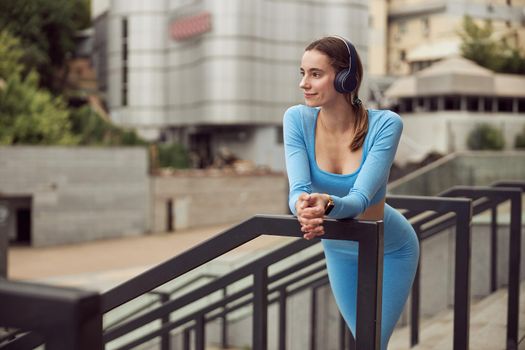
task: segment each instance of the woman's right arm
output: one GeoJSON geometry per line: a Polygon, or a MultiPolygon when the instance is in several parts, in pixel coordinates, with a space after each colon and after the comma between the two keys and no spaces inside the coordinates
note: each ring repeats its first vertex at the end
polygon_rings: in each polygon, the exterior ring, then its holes
{"type": "Polygon", "coordinates": [[[289,207],[293,214],[297,216],[297,210],[296,205],[300,196],[305,193],[309,194],[312,192],[311,187],[310,170],[303,128],[301,122],[301,114],[297,106],[289,108],[285,113],[283,120],[283,136],[285,155],[286,168],[289,182],[289,207]]]}

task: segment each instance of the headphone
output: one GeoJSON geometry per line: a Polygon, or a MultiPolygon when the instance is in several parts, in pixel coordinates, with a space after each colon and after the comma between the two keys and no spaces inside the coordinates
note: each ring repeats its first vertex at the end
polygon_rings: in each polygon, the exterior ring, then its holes
{"type": "Polygon", "coordinates": [[[350,93],[354,91],[357,86],[357,80],[356,76],[357,64],[356,60],[357,54],[356,50],[353,44],[347,40],[342,37],[338,36],[331,36],[342,41],[346,45],[349,55],[349,67],[344,69],[337,73],[334,82],[334,86],[336,90],[340,93],[350,93]]]}

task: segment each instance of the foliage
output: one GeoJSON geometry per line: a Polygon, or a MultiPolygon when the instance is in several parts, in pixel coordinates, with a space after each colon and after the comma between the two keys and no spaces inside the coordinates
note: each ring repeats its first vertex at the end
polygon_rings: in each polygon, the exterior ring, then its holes
{"type": "Polygon", "coordinates": [[[19,63],[21,58],[23,54],[19,40],[11,35],[6,31],[0,31],[0,79],[5,81],[12,75],[16,76],[21,74],[24,66],[19,63]]]}
{"type": "Polygon", "coordinates": [[[522,129],[521,133],[517,134],[515,140],[515,148],[520,149],[525,149],[525,124],[522,129]]]}
{"type": "Polygon", "coordinates": [[[1,0],[0,5],[0,31],[7,30],[15,36],[19,38],[24,48],[23,62],[26,68],[26,73],[35,68],[41,77],[41,85],[55,92],[60,91],[64,82],[62,77],[57,76],[58,69],[63,66],[69,56],[73,54],[75,34],[77,30],[88,27],[90,22],[89,17],[90,0],[75,1],[69,0],[1,0]]]}
{"type": "Polygon", "coordinates": [[[499,40],[494,37],[494,30],[491,20],[486,20],[483,25],[478,25],[470,16],[465,16],[463,21],[462,30],[458,33],[462,40],[461,50],[463,57],[471,60],[484,67],[496,72],[514,74],[525,74],[525,54],[520,51],[519,47],[514,47],[510,44],[509,39],[504,37],[499,40]]]}
{"type": "Polygon", "coordinates": [[[38,73],[31,71],[24,77],[22,73],[23,67],[19,61],[22,52],[19,41],[3,30],[0,35],[0,76],[5,81],[0,89],[0,144],[4,145],[23,144],[75,144],[77,140],[70,130],[69,113],[63,100],[59,97],[55,97],[47,91],[39,88],[38,83],[38,73]]]}
{"type": "Polygon", "coordinates": [[[157,145],[158,151],[158,161],[160,167],[170,167],[177,168],[181,169],[190,167],[190,160],[189,155],[186,149],[181,145],[177,143],[170,143],[168,144],[161,144],[157,145]]]}
{"type": "Polygon", "coordinates": [[[88,145],[143,145],[147,143],[139,138],[135,131],[119,128],[95,113],[89,106],[68,110],[65,103],[61,97],[55,97],[48,91],[39,87],[39,77],[37,72],[33,70],[23,75],[24,67],[21,61],[23,54],[20,41],[5,31],[0,31],[0,77],[4,83],[0,86],[0,144],[4,145],[23,144],[33,144],[48,145],[52,144],[67,145],[75,144],[88,145]]]}
{"type": "Polygon", "coordinates": [[[473,129],[468,135],[467,144],[468,148],[472,150],[503,150],[505,143],[502,131],[488,124],[480,124],[473,129]]]}
{"type": "Polygon", "coordinates": [[[79,145],[99,145],[103,146],[120,145],[146,145],[147,143],[138,136],[135,131],[123,129],[116,126],[98,114],[90,107],[86,105],[80,108],[73,109],[70,116],[72,125],[72,132],[79,137],[79,145]]]}

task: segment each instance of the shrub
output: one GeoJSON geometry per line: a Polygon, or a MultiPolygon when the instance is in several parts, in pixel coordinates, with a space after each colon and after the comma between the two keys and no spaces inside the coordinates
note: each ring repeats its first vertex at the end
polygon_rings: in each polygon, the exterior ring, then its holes
{"type": "Polygon", "coordinates": [[[525,149],[525,124],[524,127],[522,129],[521,133],[517,134],[515,140],[515,148],[520,149],[525,149]]]}
{"type": "Polygon", "coordinates": [[[505,144],[503,134],[499,129],[487,124],[480,124],[473,129],[468,135],[467,144],[468,148],[472,150],[502,150],[505,144]]]}
{"type": "Polygon", "coordinates": [[[188,152],[183,146],[177,143],[172,143],[168,144],[158,144],[158,165],[161,167],[170,167],[182,169],[190,167],[190,160],[188,152]]]}

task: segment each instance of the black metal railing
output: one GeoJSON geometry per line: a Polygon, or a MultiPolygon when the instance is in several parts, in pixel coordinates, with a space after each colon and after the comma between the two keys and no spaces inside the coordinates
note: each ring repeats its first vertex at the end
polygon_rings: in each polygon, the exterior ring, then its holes
{"type": "MultiPolygon", "coordinates": [[[[519,324],[519,306],[520,284],[521,242],[522,212],[522,194],[525,187],[525,182],[504,182],[496,183],[491,187],[476,187],[460,186],[454,187],[440,194],[441,196],[454,197],[464,197],[473,199],[473,214],[479,214],[491,209],[491,226],[492,244],[497,244],[497,216],[495,214],[499,205],[506,202],[510,202],[510,228],[508,273],[507,324],[506,348],[510,350],[518,349],[519,336],[518,334],[519,324]]],[[[497,256],[491,255],[491,279],[494,287],[497,280],[497,274],[496,270],[497,262],[497,256]]]]}
{"type": "MultiPolygon", "coordinates": [[[[502,181],[493,184],[489,187],[458,186],[443,192],[433,199],[429,197],[395,196],[387,196],[387,203],[399,209],[409,209],[404,214],[412,223],[421,241],[456,225],[456,240],[454,290],[454,316],[453,349],[468,349],[469,339],[470,272],[470,246],[471,242],[470,223],[459,217],[457,212],[453,218],[446,214],[449,200],[458,197],[468,198],[472,203],[472,216],[478,215],[486,211],[491,210],[491,284],[491,291],[496,291],[497,283],[497,207],[504,202],[511,202],[510,223],[508,293],[506,349],[511,350],[517,349],[519,321],[519,303],[521,244],[521,195],[525,188],[525,182],[515,181],[502,181]],[[434,211],[433,214],[417,218],[427,210],[434,211]],[[435,199],[436,203],[428,202],[435,199]]],[[[419,343],[420,285],[419,267],[411,293],[410,341],[411,347],[419,343]]]]}
{"type": "MultiPolygon", "coordinates": [[[[105,342],[109,342],[151,322],[169,314],[182,307],[223,289],[228,285],[252,275],[253,284],[250,288],[252,293],[253,314],[252,327],[254,349],[265,349],[267,344],[267,320],[268,294],[274,290],[268,287],[278,276],[269,276],[267,267],[281,260],[312,245],[313,242],[299,240],[263,257],[196,290],[169,301],[160,307],[107,331],[104,336],[105,342]]],[[[121,291],[126,294],[126,299],[141,295],[136,292],[129,294],[130,286],[147,285],[154,288],[195,268],[229,250],[258,236],[255,232],[269,232],[274,235],[301,237],[301,231],[296,219],[288,216],[270,217],[257,216],[245,222],[179,256],[128,282],[107,293],[104,311],[108,311],[122,303],[121,291]],[[187,257],[192,265],[188,266],[178,263],[187,257]],[[158,276],[156,281],[151,281],[153,273],[158,276]],[[172,271],[166,271],[169,266],[172,271]]],[[[357,240],[364,254],[360,254],[360,277],[364,279],[359,282],[356,342],[361,349],[375,349],[379,344],[379,334],[376,328],[371,334],[364,324],[372,324],[378,327],[380,322],[380,286],[382,280],[378,280],[382,274],[382,222],[360,222],[352,220],[342,221],[327,220],[325,238],[357,240]],[[366,332],[366,336],[358,336],[366,332]]],[[[224,308],[225,303],[232,303],[245,295],[246,291],[241,291],[232,294],[220,301],[180,319],[165,324],[159,329],[143,336],[121,347],[123,349],[129,348],[189,323],[194,331],[195,348],[204,349],[206,316],[214,310],[224,308]]]]}
{"type": "Polygon", "coordinates": [[[0,325],[11,327],[31,332],[24,336],[8,339],[4,349],[32,349],[43,343],[47,344],[45,349],[77,349],[82,350],[101,349],[103,345],[101,331],[102,327],[101,298],[98,293],[79,290],[3,280],[0,280],[0,325]]]}
{"type": "MultiPolygon", "coordinates": [[[[471,223],[472,217],[471,200],[465,199],[430,197],[402,196],[387,196],[387,203],[398,209],[405,209],[404,216],[410,219],[420,241],[422,241],[442,232],[446,229],[455,226],[456,230],[455,240],[456,246],[454,257],[455,261],[454,288],[454,321],[453,350],[468,349],[469,339],[470,274],[471,242],[471,223]]],[[[410,341],[411,347],[419,343],[420,285],[420,267],[419,265],[412,289],[411,306],[411,324],[410,341]]],[[[420,254],[425,254],[421,249],[420,254]]]]}
{"type": "MultiPolygon", "coordinates": [[[[98,317],[107,312],[150,291],[263,234],[296,237],[301,237],[302,233],[296,218],[289,216],[256,216],[168,261],[126,282],[102,295],[100,300],[101,310],[98,317]]],[[[161,337],[169,333],[176,325],[169,318],[170,314],[192,301],[206,296],[215,288],[220,289],[225,287],[219,283],[232,283],[246,277],[253,277],[251,289],[253,316],[252,321],[253,349],[267,349],[268,305],[272,300],[268,294],[276,289],[270,285],[278,276],[269,276],[268,269],[272,262],[284,259],[290,255],[289,249],[300,251],[316,243],[300,239],[258,260],[258,264],[253,264],[213,281],[191,293],[165,302],[157,308],[120,323],[104,332],[102,341],[106,343],[154,321],[163,321],[162,327],[147,335],[161,337]]],[[[383,237],[383,223],[352,220],[341,221],[327,220],[325,224],[325,238],[351,240],[359,242],[358,298],[356,344],[358,349],[380,349],[381,300],[383,237]]],[[[16,312],[23,310],[25,301],[29,300],[44,287],[32,285],[30,294],[16,300],[1,320],[0,325],[41,332],[46,343],[46,349],[82,349],[76,344],[65,347],[60,344],[48,343],[48,339],[54,339],[50,329],[37,327],[30,323],[21,322],[14,324],[11,320],[16,312]]],[[[205,329],[206,315],[211,309],[189,318],[182,325],[190,325],[194,328],[195,349],[204,349],[206,338],[205,329]]],[[[17,296],[17,290],[20,286],[13,282],[2,281],[0,291],[0,309],[5,306],[5,296],[12,292],[17,296]]],[[[88,328],[96,340],[100,338],[102,333],[102,325],[88,328]]],[[[146,337],[120,345],[120,348],[130,348],[146,337]]],[[[225,297],[231,302],[238,300],[240,293],[234,293],[225,297]]],[[[45,322],[51,323],[55,313],[49,311],[45,322]]],[[[44,293],[42,297],[45,303],[54,297],[52,292],[49,296],[44,293]]],[[[103,344],[91,344],[89,349],[101,349],[103,344]]],[[[75,315],[77,324],[83,318],[81,312],[75,315]]],[[[32,332],[18,339],[26,340],[36,332],[32,332]]],[[[69,329],[65,327],[54,327],[61,333],[69,329]]],[[[59,294],[61,289],[57,288],[55,292],[59,294]]]]}
{"type": "MultiPolygon", "coordinates": [[[[269,267],[296,253],[315,245],[315,241],[297,240],[220,277],[206,284],[176,296],[156,290],[156,288],[257,237],[259,233],[295,237],[301,236],[297,219],[287,216],[257,216],[111,290],[102,296],[102,312],[106,313],[131,300],[149,293],[159,293],[161,305],[130,318],[126,317],[103,330],[103,342],[107,344],[153,322],[161,322],[159,326],[132,339],[126,339],[118,345],[117,349],[130,349],[155,338],[161,339],[161,349],[169,349],[173,331],[181,332],[183,348],[203,349],[206,342],[206,324],[218,320],[222,321],[221,340],[223,348],[227,347],[227,316],[235,311],[251,307],[253,335],[253,349],[266,349],[268,342],[267,336],[268,308],[270,304],[278,304],[278,349],[286,349],[286,306],[288,298],[306,290],[312,290],[310,302],[310,350],[316,350],[317,291],[328,284],[323,254],[319,252],[304,256],[277,272],[269,273],[269,267]],[[176,312],[185,306],[220,292],[222,297],[174,317],[176,312]],[[254,281],[239,289],[227,294],[228,286],[250,276],[254,281]]],[[[525,187],[525,182],[498,182],[489,187],[455,187],[435,197],[387,196],[387,203],[402,211],[414,227],[421,241],[455,226],[454,324],[453,345],[454,350],[468,349],[469,339],[470,297],[471,217],[491,209],[493,242],[491,264],[491,291],[496,289],[497,271],[493,266],[497,263],[496,251],[497,207],[504,202],[511,202],[509,257],[509,270],[507,324],[507,349],[517,349],[518,334],[521,221],[521,194],[525,187]]],[[[380,326],[382,258],[382,223],[328,220],[325,238],[358,240],[360,244],[359,276],[368,278],[368,282],[359,280],[357,340],[353,340],[342,320],[340,329],[339,349],[374,349],[380,347],[380,326]],[[364,252],[365,246],[375,247],[371,255],[364,252]],[[364,283],[376,281],[375,287],[363,288],[364,283]],[[365,272],[360,271],[363,266],[370,267],[365,272]],[[368,261],[360,261],[368,255],[368,261]]],[[[419,343],[420,277],[418,268],[412,292],[410,342],[412,346],[419,343]]],[[[16,337],[15,341],[42,342],[42,338],[35,331],[21,337],[16,337]]],[[[0,307],[2,307],[2,291],[0,287],[0,307]]],[[[25,329],[32,328],[13,325],[25,329]]]]}

